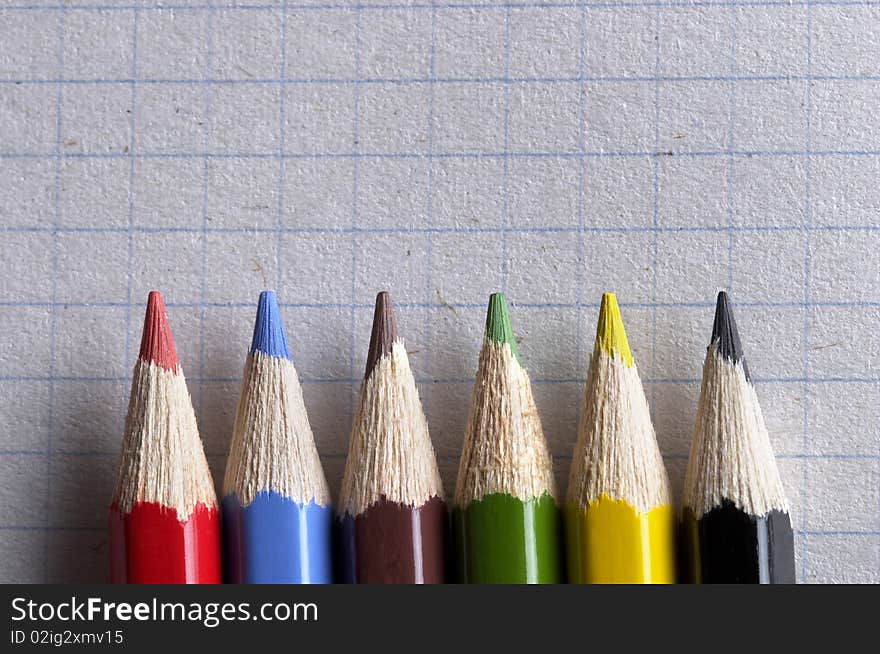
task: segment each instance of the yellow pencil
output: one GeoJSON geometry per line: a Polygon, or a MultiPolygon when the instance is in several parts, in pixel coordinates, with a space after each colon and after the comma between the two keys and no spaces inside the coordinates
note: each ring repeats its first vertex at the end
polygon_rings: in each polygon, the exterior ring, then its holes
{"type": "Polygon", "coordinates": [[[571,466],[566,511],[566,526],[568,545],[568,574],[570,583],[675,583],[674,516],[669,481],[652,426],[647,401],[629,346],[615,295],[607,292],[602,299],[595,346],[591,359],[577,441],[571,466]]]}

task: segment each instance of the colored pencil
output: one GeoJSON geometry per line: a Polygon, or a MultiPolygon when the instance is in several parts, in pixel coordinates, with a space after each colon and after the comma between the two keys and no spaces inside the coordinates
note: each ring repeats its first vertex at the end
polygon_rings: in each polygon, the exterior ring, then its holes
{"type": "Polygon", "coordinates": [[[490,297],[483,342],[460,462],[453,515],[459,580],[463,583],[559,583],[561,579],[560,521],[551,457],[534,400],[530,380],[522,365],[503,294],[497,293],[490,297]]]}
{"type": "Polygon", "coordinates": [[[647,401],[629,345],[615,295],[606,292],[602,299],[595,344],[591,359],[577,441],[572,459],[566,510],[569,580],[573,583],[675,583],[675,559],[674,546],[675,518],[669,481],[652,425],[647,401]]]}
{"type": "Polygon", "coordinates": [[[260,295],[250,352],[246,361],[241,392],[225,474],[223,493],[224,580],[229,583],[332,583],[331,538],[333,519],[329,488],[318,455],[305,407],[299,379],[288,348],[276,296],[271,290],[260,295]]]}
{"type": "Polygon", "coordinates": [[[704,363],[699,403],[683,493],[683,532],[691,581],[699,583],[795,583],[793,536],[786,499],[767,430],[745,359],[739,335],[727,294],[723,291],[718,294],[711,340],[704,363]]]}
{"type": "Polygon", "coordinates": [[[213,481],[200,440],[194,412],[174,344],[161,294],[153,290],[149,295],[139,356],[135,364],[118,477],[109,515],[109,545],[111,560],[111,580],[117,583],[219,583],[221,578],[219,518],[213,481]]]}
{"type": "Polygon", "coordinates": [[[403,342],[398,335],[390,299],[385,291],[377,296],[365,374],[360,393],[340,495],[341,578],[348,583],[442,583],[444,579],[444,546],[447,518],[441,481],[427,424],[403,342]]]}

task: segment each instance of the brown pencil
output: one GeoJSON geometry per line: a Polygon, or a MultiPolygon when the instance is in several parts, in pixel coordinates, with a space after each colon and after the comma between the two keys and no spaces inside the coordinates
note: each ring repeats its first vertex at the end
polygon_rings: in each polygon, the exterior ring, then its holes
{"type": "Polygon", "coordinates": [[[377,296],[367,364],[352,432],[340,496],[339,509],[341,580],[347,583],[442,583],[444,579],[444,546],[447,517],[440,477],[425,418],[404,346],[398,335],[390,299],[385,291],[377,296]]]}

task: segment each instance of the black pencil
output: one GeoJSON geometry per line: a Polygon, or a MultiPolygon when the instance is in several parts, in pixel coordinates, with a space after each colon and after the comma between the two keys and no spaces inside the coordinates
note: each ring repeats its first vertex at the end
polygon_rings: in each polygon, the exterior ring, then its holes
{"type": "Polygon", "coordinates": [[[690,578],[694,583],[795,583],[793,536],[788,508],[767,430],[743,354],[741,342],[726,293],[722,291],[718,296],[711,340],[705,360],[698,411],[686,476],[683,500],[683,528],[690,578]]]}

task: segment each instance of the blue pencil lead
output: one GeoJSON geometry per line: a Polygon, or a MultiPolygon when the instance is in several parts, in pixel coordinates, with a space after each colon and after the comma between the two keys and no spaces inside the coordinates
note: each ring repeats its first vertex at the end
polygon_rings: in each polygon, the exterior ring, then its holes
{"type": "Polygon", "coordinates": [[[260,294],[250,353],[260,352],[267,355],[291,359],[283,328],[280,311],[275,293],[271,291],[264,291],[260,294]]]}

